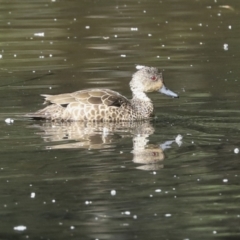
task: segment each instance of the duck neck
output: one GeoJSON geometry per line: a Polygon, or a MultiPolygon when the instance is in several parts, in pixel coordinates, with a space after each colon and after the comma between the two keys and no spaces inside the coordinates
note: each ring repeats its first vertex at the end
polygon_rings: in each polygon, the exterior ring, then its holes
{"type": "Polygon", "coordinates": [[[142,116],[142,118],[148,118],[152,116],[153,114],[153,106],[152,102],[144,92],[140,91],[133,91],[133,97],[131,101],[132,108],[133,108],[135,112],[139,113],[139,116],[142,116]]]}

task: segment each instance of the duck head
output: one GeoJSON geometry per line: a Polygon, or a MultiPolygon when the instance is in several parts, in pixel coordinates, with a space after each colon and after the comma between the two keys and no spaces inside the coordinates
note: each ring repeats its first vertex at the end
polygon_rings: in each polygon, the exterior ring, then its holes
{"type": "Polygon", "coordinates": [[[139,70],[137,72],[133,74],[132,79],[130,83],[131,90],[134,92],[144,92],[146,93],[150,92],[154,92],[156,91],[164,94],[171,97],[178,98],[178,95],[172,91],[165,87],[162,74],[157,68],[153,67],[141,66],[137,65],[137,67],[135,67],[139,70]]]}

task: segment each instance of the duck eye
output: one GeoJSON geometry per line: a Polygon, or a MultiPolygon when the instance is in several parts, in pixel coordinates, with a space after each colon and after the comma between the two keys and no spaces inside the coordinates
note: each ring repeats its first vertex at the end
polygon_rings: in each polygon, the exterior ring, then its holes
{"type": "Polygon", "coordinates": [[[151,80],[155,81],[156,80],[156,76],[152,76],[151,79],[151,80]]]}

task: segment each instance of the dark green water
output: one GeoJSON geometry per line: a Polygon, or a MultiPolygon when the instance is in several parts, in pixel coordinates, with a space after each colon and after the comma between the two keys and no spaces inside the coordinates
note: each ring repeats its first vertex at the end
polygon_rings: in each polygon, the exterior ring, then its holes
{"type": "Polygon", "coordinates": [[[240,239],[240,212],[239,208],[240,190],[239,181],[240,175],[239,154],[234,152],[240,147],[240,77],[239,59],[240,55],[239,41],[240,35],[239,16],[240,2],[236,0],[211,0],[113,1],[107,0],[92,1],[62,0],[12,1],[0,0],[0,127],[1,144],[0,155],[0,239],[115,239],[119,240],[146,239],[150,240],[161,239],[240,239]],[[93,87],[111,88],[131,98],[128,84],[137,64],[157,67],[163,70],[166,85],[181,96],[177,100],[154,93],[150,95],[155,105],[155,112],[158,117],[155,121],[131,124],[57,124],[27,120],[22,117],[25,113],[35,111],[43,106],[40,94],[55,94],[93,87]],[[180,143],[174,141],[179,133],[183,138],[180,143]],[[11,125],[4,122],[6,118],[15,119],[11,125]]]}

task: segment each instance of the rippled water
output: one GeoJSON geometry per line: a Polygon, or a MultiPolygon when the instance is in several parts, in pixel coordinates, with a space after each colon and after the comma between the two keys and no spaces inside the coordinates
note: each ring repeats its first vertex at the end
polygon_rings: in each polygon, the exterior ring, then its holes
{"type": "Polygon", "coordinates": [[[214,0],[196,1],[183,0],[157,1],[54,1],[10,1],[0,0],[0,41],[1,101],[0,118],[1,122],[0,179],[0,208],[1,218],[0,239],[7,239],[217,239],[239,239],[240,234],[239,187],[240,110],[239,79],[239,13],[240,5],[239,1],[214,0]],[[180,99],[173,99],[154,93],[149,96],[154,101],[157,118],[153,121],[120,124],[56,123],[26,120],[23,115],[28,112],[32,112],[42,107],[41,93],[54,94],[73,91],[90,87],[107,87],[118,91],[128,97],[132,97],[128,85],[137,64],[156,66],[163,70],[166,84],[169,88],[180,95],[180,99]],[[7,124],[5,118],[15,119],[13,123],[7,124]]]}

